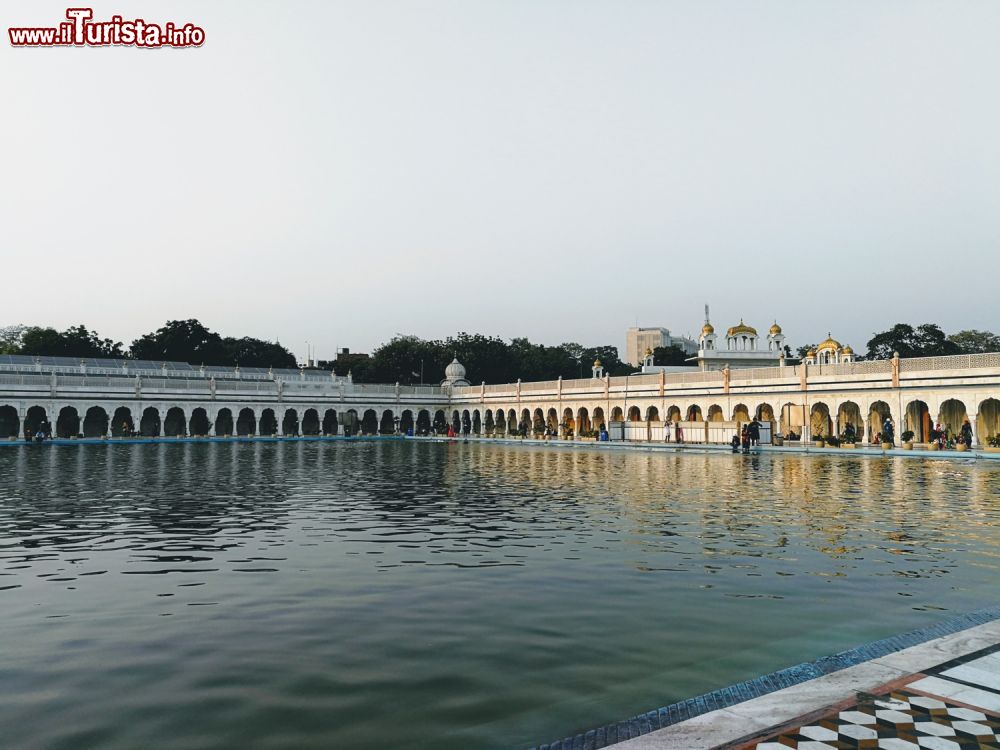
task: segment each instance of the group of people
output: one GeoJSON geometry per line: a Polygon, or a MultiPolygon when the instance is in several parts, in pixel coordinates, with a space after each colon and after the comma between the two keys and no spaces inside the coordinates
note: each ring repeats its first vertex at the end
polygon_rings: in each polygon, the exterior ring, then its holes
{"type": "Polygon", "coordinates": [[[684,436],[682,428],[679,421],[678,422],[668,419],[665,423],[665,442],[671,442],[671,435],[673,435],[674,442],[681,445],[684,441],[684,436]]]}
{"type": "Polygon", "coordinates": [[[46,420],[42,420],[38,426],[37,430],[31,430],[26,424],[24,428],[24,440],[29,443],[34,442],[40,443],[47,439],[52,439],[52,428],[51,423],[46,420]]]}
{"type": "Polygon", "coordinates": [[[733,453],[737,453],[742,449],[743,454],[750,454],[750,447],[755,447],[759,445],[760,435],[760,421],[755,417],[751,422],[743,425],[738,435],[734,434],[731,441],[731,445],[733,453]]]}

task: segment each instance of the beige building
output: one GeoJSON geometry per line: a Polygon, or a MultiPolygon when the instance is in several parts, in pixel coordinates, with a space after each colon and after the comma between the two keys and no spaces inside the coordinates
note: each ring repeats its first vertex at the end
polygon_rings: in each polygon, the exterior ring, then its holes
{"type": "Polygon", "coordinates": [[[658,327],[630,327],[626,333],[626,348],[624,361],[637,367],[643,364],[644,353],[648,350],[652,351],[659,347],[677,346],[688,354],[694,354],[698,348],[697,343],[689,338],[670,335],[670,329],[658,327]]]}

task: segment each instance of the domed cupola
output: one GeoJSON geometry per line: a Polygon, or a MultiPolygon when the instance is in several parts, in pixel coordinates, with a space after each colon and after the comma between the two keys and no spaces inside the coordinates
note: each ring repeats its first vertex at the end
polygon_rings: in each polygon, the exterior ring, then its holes
{"type": "Polygon", "coordinates": [[[740,324],[730,327],[727,331],[727,348],[731,351],[757,351],[757,344],[758,334],[755,328],[744,323],[741,317],[740,324]]]}
{"type": "Polygon", "coordinates": [[[456,356],[450,364],[446,367],[445,374],[445,378],[440,385],[444,386],[465,386],[470,384],[466,377],[466,369],[458,360],[456,356]]]}
{"type": "Polygon", "coordinates": [[[783,351],[785,338],[780,327],[776,322],[770,327],[767,339],[768,343],[768,350],[772,352],[776,352],[780,354],[783,351]]]}

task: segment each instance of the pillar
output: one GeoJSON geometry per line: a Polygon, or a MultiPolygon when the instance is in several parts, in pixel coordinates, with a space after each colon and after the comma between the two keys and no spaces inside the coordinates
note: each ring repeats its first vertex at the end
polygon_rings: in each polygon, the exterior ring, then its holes
{"type": "Polygon", "coordinates": [[[259,413],[254,410],[250,410],[253,412],[254,416],[253,436],[260,436],[260,419],[262,411],[259,413]]]}
{"type": "Polygon", "coordinates": [[[983,446],[977,428],[977,418],[978,414],[969,414],[967,410],[967,414],[973,434],[972,446],[969,446],[970,448],[974,446],[983,446]]]}

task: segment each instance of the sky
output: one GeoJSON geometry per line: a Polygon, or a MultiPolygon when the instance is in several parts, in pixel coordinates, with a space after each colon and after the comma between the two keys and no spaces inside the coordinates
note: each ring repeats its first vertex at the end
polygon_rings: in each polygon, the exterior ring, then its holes
{"type": "MultiPolygon", "coordinates": [[[[0,269],[6,284],[0,322],[65,327],[81,323],[125,344],[171,319],[197,318],[221,334],[278,339],[304,359],[307,340],[320,359],[343,347],[365,352],[399,333],[438,339],[462,330],[537,341],[624,345],[625,329],[637,323],[696,335],[707,303],[717,330],[744,320],[763,331],[777,319],[793,348],[833,336],[857,348],[896,322],[938,322],[948,332],[969,328],[1000,329],[1000,95],[1000,2],[755,0],[439,0],[138,2],[111,0],[94,5],[94,17],[197,24],[206,31],[201,48],[149,50],[132,47],[15,48],[0,42],[0,269]]],[[[6,27],[57,25],[68,5],[40,0],[4,0],[0,21],[6,27]]]]}

